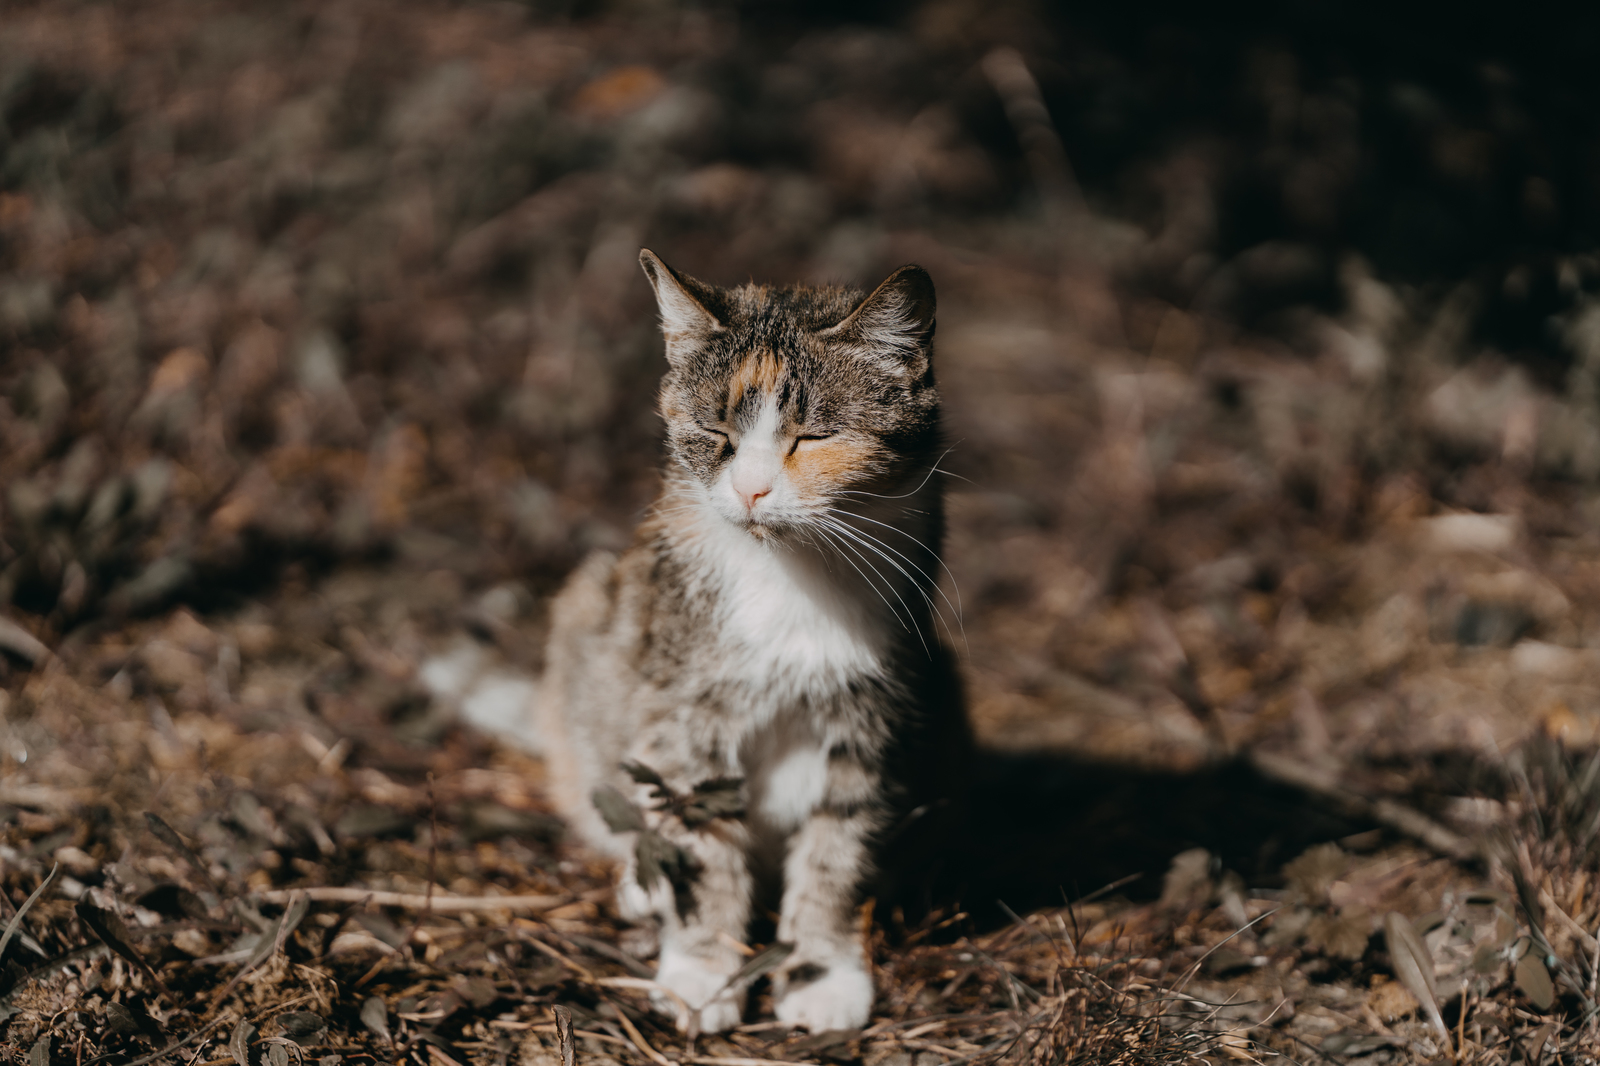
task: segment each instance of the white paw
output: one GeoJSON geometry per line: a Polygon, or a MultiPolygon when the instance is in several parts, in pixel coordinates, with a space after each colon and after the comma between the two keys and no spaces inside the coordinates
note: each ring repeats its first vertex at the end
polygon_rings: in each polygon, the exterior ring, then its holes
{"type": "Polygon", "coordinates": [[[632,871],[633,863],[629,862],[620,873],[615,890],[615,901],[619,915],[627,921],[637,923],[656,918],[662,914],[662,892],[649,893],[639,885],[632,871]]]}
{"type": "Polygon", "coordinates": [[[874,991],[871,978],[858,963],[852,960],[836,963],[820,976],[807,983],[790,986],[779,995],[775,1010],[778,1020],[793,1026],[801,1026],[814,1033],[834,1030],[863,1028],[868,1021],[874,999],[874,991]]]}
{"type": "Polygon", "coordinates": [[[618,871],[614,898],[620,916],[626,920],[638,924],[651,920],[661,920],[673,912],[675,905],[672,886],[666,878],[658,877],[650,891],[641,887],[636,874],[636,857],[630,852],[627,860],[618,871]]]}
{"type": "Polygon", "coordinates": [[[671,991],[677,999],[656,993],[652,995],[653,1006],[662,1013],[674,1017],[678,1028],[687,1032],[691,1012],[698,1012],[698,1031],[706,1033],[726,1031],[739,1024],[742,1019],[745,994],[743,987],[727,988],[729,978],[737,971],[738,959],[723,967],[717,960],[704,959],[663,948],[655,982],[671,991]]]}

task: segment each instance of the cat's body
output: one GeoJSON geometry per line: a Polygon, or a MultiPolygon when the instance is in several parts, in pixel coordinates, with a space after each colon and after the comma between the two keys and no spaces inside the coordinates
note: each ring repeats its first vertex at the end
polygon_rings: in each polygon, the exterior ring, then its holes
{"type": "Polygon", "coordinates": [[[554,605],[546,676],[536,705],[559,805],[584,837],[625,859],[618,900],[627,916],[661,921],[659,983],[672,991],[680,1024],[716,1031],[738,1024],[745,990],[728,982],[746,960],[738,951],[762,885],[782,881],[777,937],[796,946],[772,977],[778,1018],[816,1030],[860,1027],[871,1009],[872,985],[856,910],[883,848],[959,786],[966,735],[955,672],[932,624],[943,507],[937,479],[938,401],[931,370],[933,287],[920,268],[902,268],[869,297],[843,289],[715,289],[674,273],[647,251],[640,257],[660,301],[670,367],[660,395],[671,451],[662,496],[625,554],[594,556],[572,577],[554,605]],[[694,857],[686,893],[659,877],[647,892],[637,875],[634,833],[613,833],[591,802],[596,787],[615,786],[644,810],[652,831],[694,857]],[[620,769],[625,762],[647,767],[679,794],[718,777],[743,779],[744,814],[691,825],[653,800],[660,796],[620,769]]]}

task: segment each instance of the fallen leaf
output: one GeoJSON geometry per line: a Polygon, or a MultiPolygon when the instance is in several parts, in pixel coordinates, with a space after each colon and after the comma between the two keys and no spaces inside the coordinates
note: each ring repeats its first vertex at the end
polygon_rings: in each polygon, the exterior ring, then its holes
{"type": "Polygon", "coordinates": [[[364,1026],[375,1035],[387,1042],[393,1042],[387,1022],[388,1011],[384,1000],[378,996],[371,996],[364,1001],[360,1013],[360,1019],[364,1026]]]}
{"type": "Polygon", "coordinates": [[[170,1000],[175,999],[154,970],[150,967],[141,954],[129,941],[128,932],[120,917],[109,911],[101,909],[86,901],[80,901],[74,908],[79,919],[101,940],[117,954],[136,967],[170,1000]]]}
{"type": "Polygon", "coordinates": [[[1535,951],[1531,950],[1518,961],[1515,968],[1515,980],[1520,990],[1526,995],[1530,1002],[1542,1012],[1550,1010],[1555,998],[1555,991],[1548,971],[1544,963],[1535,951]]]}
{"type": "Polygon", "coordinates": [[[227,1047],[229,1054],[239,1066],[250,1066],[248,1049],[257,1031],[255,1027],[246,1020],[241,1020],[232,1032],[227,1047]]]}
{"type": "Polygon", "coordinates": [[[1396,912],[1389,912],[1384,919],[1386,942],[1394,966],[1396,977],[1420,1003],[1430,1023],[1448,1048],[1450,1044],[1449,1032],[1442,1019],[1434,976],[1434,962],[1430,951],[1409,920],[1396,912]]]}

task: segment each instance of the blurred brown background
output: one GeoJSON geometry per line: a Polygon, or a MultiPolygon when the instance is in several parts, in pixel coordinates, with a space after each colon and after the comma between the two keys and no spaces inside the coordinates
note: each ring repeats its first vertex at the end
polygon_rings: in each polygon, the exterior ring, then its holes
{"type": "MultiPolygon", "coordinates": [[[[1599,721],[1600,320],[1591,295],[1600,285],[1600,110],[1583,49],[1593,25],[1475,6],[1346,4],[1054,6],[1020,0],[865,4],[228,3],[17,3],[0,15],[0,603],[6,606],[4,682],[19,694],[44,645],[96,685],[122,676],[130,703],[179,683],[138,667],[150,627],[192,610],[244,671],[272,663],[281,685],[196,694],[195,707],[269,724],[292,710],[321,650],[372,641],[399,680],[489,600],[507,656],[536,668],[544,598],[587,548],[622,544],[657,485],[659,340],[636,256],[642,245],[711,282],[838,280],[868,285],[904,260],[930,268],[940,288],[940,367],[948,404],[953,621],[980,734],[993,749],[1176,774],[1265,751],[1381,794],[1413,787],[1401,768],[1505,750],[1536,734],[1588,744],[1599,721]]],[[[377,724],[417,714],[414,696],[356,700],[377,724]]]]}
{"type": "Polygon", "coordinates": [[[627,1023],[682,1061],[966,1062],[1191,1062],[1202,1053],[1502,1064],[1592,1052],[1600,759],[1600,98],[1591,60],[1600,9],[1402,2],[1053,5],[1026,0],[892,2],[15,0],[0,7],[0,897],[0,1060],[45,1064],[225,1040],[241,1064],[321,1044],[323,1061],[555,1065],[554,1003],[574,1011],[585,1063],[664,1062],[627,1023]],[[559,837],[535,759],[464,725],[423,686],[419,668],[439,653],[475,655],[500,682],[540,667],[545,601],[587,549],[623,544],[657,487],[660,345],[639,247],[711,282],[874,281],[909,260],[934,274],[949,444],[949,618],[983,749],[971,839],[950,840],[942,880],[919,903],[866,915],[880,996],[872,1030],[817,1042],[762,1028],[688,1044],[644,1008],[633,934],[608,911],[610,871],[559,837]]]}

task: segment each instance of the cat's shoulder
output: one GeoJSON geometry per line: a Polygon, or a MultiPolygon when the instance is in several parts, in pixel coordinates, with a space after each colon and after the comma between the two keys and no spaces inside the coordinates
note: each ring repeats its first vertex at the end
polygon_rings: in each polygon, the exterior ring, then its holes
{"type": "Polygon", "coordinates": [[[552,629],[556,633],[604,628],[615,611],[620,555],[609,551],[595,551],[590,553],[570,575],[552,603],[551,612],[552,629]]]}
{"type": "Polygon", "coordinates": [[[634,616],[661,598],[658,586],[675,579],[662,564],[668,538],[664,537],[657,521],[649,519],[636,530],[634,544],[620,553],[604,550],[591,551],[570,575],[553,602],[551,615],[552,633],[609,630],[620,616],[634,616]]]}

